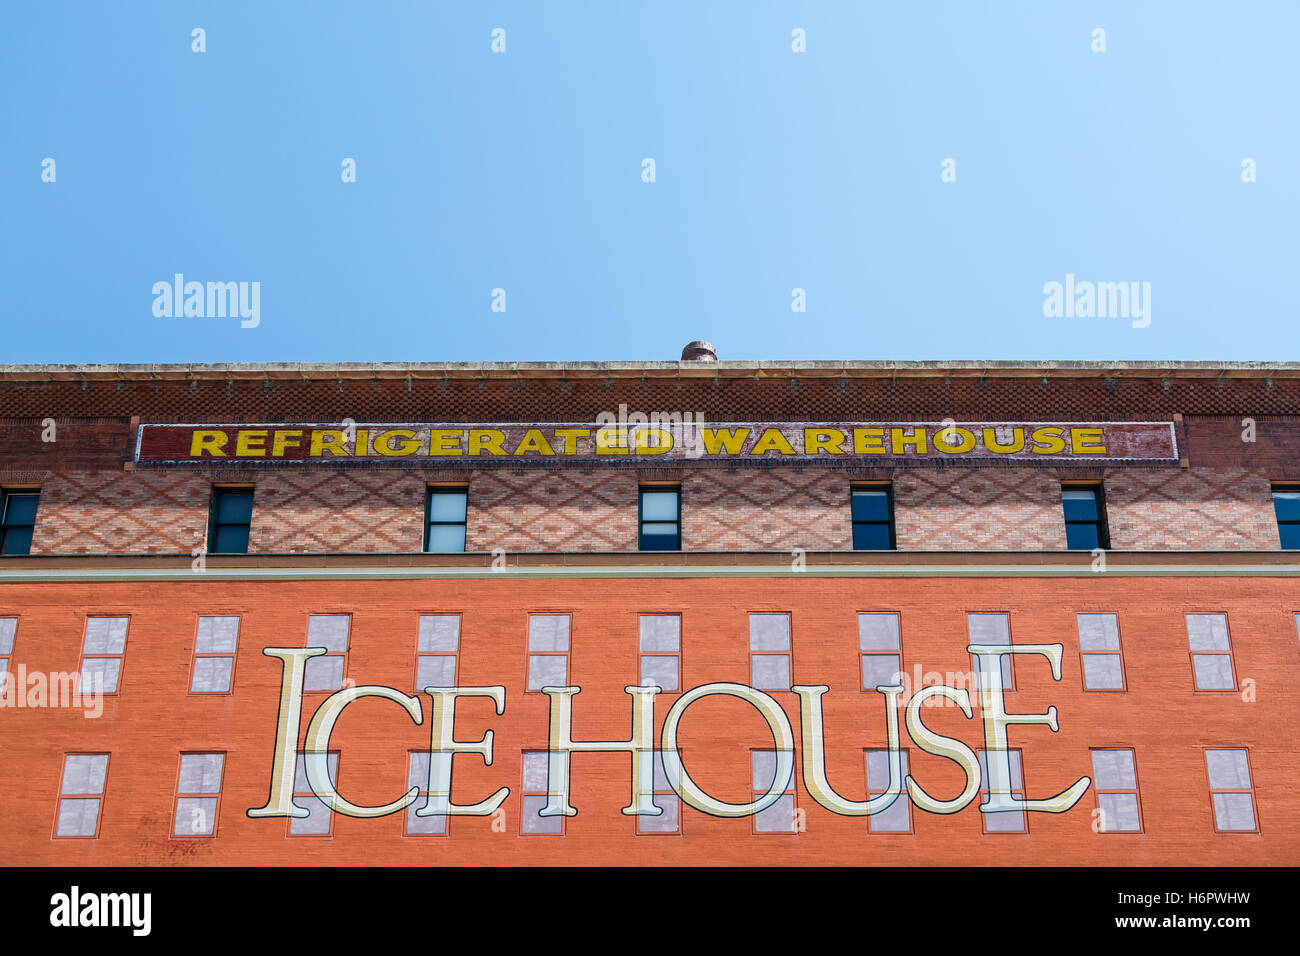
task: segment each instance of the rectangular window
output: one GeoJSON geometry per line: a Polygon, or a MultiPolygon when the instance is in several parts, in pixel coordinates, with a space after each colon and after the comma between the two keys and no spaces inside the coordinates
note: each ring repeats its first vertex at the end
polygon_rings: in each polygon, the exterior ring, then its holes
{"type": "Polygon", "coordinates": [[[109,754],[66,754],[61,783],[55,837],[95,838],[98,834],[102,796],[105,790],[109,754]]]}
{"type": "Polygon", "coordinates": [[[522,812],[521,833],[527,835],[564,834],[564,815],[541,816],[540,811],[546,806],[548,798],[548,770],[549,754],[545,751],[528,751],[523,753],[522,812]]]}
{"type": "Polygon", "coordinates": [[[118,693],[128,628],[128,617],[88,617],[84,633],[80,685],[85,690],[114,694],[118,693]]]}
{"type": "Polygon", "coordinates": [[[25,555],[30,553],[35,519],[39,498],[39,489],[0,489],[0,555],[25,555]]]}
{"type": "Polygon", "coordinates": [[[1105,518],[1104,500],[1101,485],[1062,485],[1062,497],[1068,550],[1090,550],[1109,547],[1105,518]]]}
{"type": "Polygon", "coordinates": [[[895,550],[895,533],[891,485],[851,485],[851,515],[854,550],[895,550]]]}
{"type": "Polygon", "coordinates": [[[637,814],[637,834],[675,834],[680,832],[680,800],[671,783],[662,758],[662,752],[656,750],[653,754],[653,803],[663,812],[657,816],[637,814]]]}
{"type": "Polygon", "coordinates": [[[1278,484],[1272,486],[1272,495],[1278,527],[1281,548],[1288,550],[1300,549],[1300,485],[1292,484],[1278,484]]]}
{"type": "Polygon", "coordinates": [[[681,620],[679,615],[642,614],[639,619],[640,681],[642,686],[658,685],[665,692],[673,693],[680,690],[680,662],[681,620]]]}
{"type": "MultiPolygon", "coordinates": [[[[911,802],[905,786],[888,808],[867,818],[870,832],[910,833],[912,829],[910,811],[911,802]]],[[[888,791],[890,753],[889,749],[868,749],[866,753],[867,799],[888,791]]],[[[909,772],[908,754],[906,750],[900,750],[901,771],[900,784],[909,772]]]]}
{"type": "MultiPolygon", "coordinates": [[[[1027,826],[1025,813],[1021,808],[990,813],[981,812],[984,833],[1007,832],[1026,832],[1027,826]]],[[[1018,800],[1025,800],[1021,754],[1020,750],[1007,750],[1006,754],[1010,768],[1009,793],[1018,800]]],[[[989,771],[986,751],[982,749],[977,751],[980,768],[980,804],[986,803],[989,795],[989,771]]]]}
{"type": "Polygon", "coordinates": [[[1083,679],[1084,690],[1125,690],[1125,681],[1117,618],[1116,614],[1100,613],[1081,613],[1076,615],[1083,679]]]}
{"type": "Polygon", "coordinates": [[[639,491],[639,549],[643,551],[680,551],[680,488],[667,486],[642,486],[639,491]]]}
{"type": "Polygon", "coordinates": [[[1207,749],[1205,753],[1216,832],[1257,832],[1252,780],[1247,752],[1243,749],[1207,749]]]}
{"type": "Polygon", "coordinates": [[[791,636],[790,615],[786,613],[751,613],[749,617],[750,630],[751,686],[763,690],[789,690],[791,683],[791,636]]]}
{"type": "Polygon", "coordinates": [[[859,613],[858,618],[862,681],[862,690],[873,691],[877,686],[898,684],[902,675],[901,647],[898,615],[894,613],[859,613]]]}
{"type": "Polygon", "coordinates": [[[10,659],[12,655],[16,635],[17,617],[1,617],[0,622],[0,693],[4,690],[3,677],[8,671],[10,659]]]}
{"type": "Polygon", "coordinates": [[[429,486],[427,490],[425,552],[464,552],[466,548],[467,508],[468,489],[463,487],[458,488],[429,486]]]}
{"type": "MultiPolygon", "coordinates": [[[[423,808],[428,804],[431,791],[430,774],[430,760],[431,754],[427,751],[411,751],[408,756],[408,791],[412,788],[419,788],[420,796],[410,804],[406,810],[405,835],[445,835],[447,828],[447,817],[443,814],[420,816],[416,811],[423,808]]],[[[441,761],[451,761],[452,754],[439,753],[435,756],[441,761]]],[[[436,764],[434,770],[444,769],[445,764],[436,764]]],[[[446,774],[446,781],[449,787],[450,775],[446,774]]],[[[445,799],[449,794],[441,794],[445,799]]]]}
{"type": "Polygon", "coordinates": [[[448,688],[456,686],[459,641],[460,615],[456,614],[420,614],[417,644],[417,662],[416,691],[422,691],[425,687],[448,688]]]}
{"type": "Polygon", "coordinates": [[[240,621],[239,616],[200,616],[198,623],[190,693],[229,693],[232,687],[233,671],[240,621]]]}
{"type": "Polygon", "coordinates": [[[531,692],[539,692],[543,687],[550,686],[562,687],[568,685],[568,670],[570,643],[570,615],[556,614],[532,614],[529,620],[528,648],[529,654],[527,690],[531,692]]]}
{"type": "Polygon", "coordinates": [[[752,799],[757,800],[775,789],[781,792],[776,802],[752,817],[754,833],[792,833],[796,831],[795,794],[793,758],[793,751],[789,755],[790,766],[784,781],[776,781],[779,750],[754,750],[752,754],[752,799]]]}
{"type": "Polygon", "coordinates": [[[304,679],[304,691],[336,691],[342,688],[349,645],[350,614],[314,614],[309,616],[306,647],[324,647],[327,653],[309,659],[306,664],[304,679]]]}
{"type": "Polygon", "coordinates": [[[243,554],[248,552],[250,524],[254,490],[250,487],[214,487],[208,552],[215,554],[243,554]]]}
{"type": "MultiPolygon", "coordinates": [[[[333,812],[315,793],[307,776],[305,755],[298,753],[296,760],[293,802],[296,806],[308,810],[308,816],[290,818],[289,836],[331,836],[333,812]]],[[[337,789],[338,783],[338,752],[327,752],[327,771],[332,785],[337,789]]]]}
{"type": "MultiPolygon", "coordinates": [[[[968,634],[970,644],[1010,646],[1009,615],[1005,613],[968,613],[968,634]]],[[[1005,691],[1014,691],[1014,669],[1012,663],[1012,654],[1000,655],[1001,680],[1005,691]]],[[[979,687],[979,673],[977,664],[972,679],[972,685],[977,691],[979,687]]]]}
{"type": "Polygon", "coordinates": [[[188,753],[181,756],[173,834],[178,837],[215,836],[225,755],[221,753],[188,753]]]}
{"type": "Polygon", "coordinates": [[[1100,832],[1140,832],[1142,828],[1134,755],[1132,749],[1093,749],[1091,753],[1094,786],[1100,811],[1100,832]]]}
{"type": "Polygon", "coordinates": [[[1186,621],[1196,690],[1236,690],[1235,679],[1226,614],[1186,614],[1186,621]]]}

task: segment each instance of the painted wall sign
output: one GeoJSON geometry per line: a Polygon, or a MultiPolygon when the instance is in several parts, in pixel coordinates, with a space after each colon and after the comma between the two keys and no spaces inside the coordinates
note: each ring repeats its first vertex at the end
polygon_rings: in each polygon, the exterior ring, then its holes
{"type": "Polygon", "coordinates": [[[135,461],[145,463],[296,463],[414,459],[498,461],[563,461],[596,462],[687,460],[767,460],[804,461],[908,459],[1178,461],[1177,441],[1173,422],[946,422],[701,423],[652,415],[647,422],[564,424],[474,423],[167,425],[139,425],[135,461]]]}
{"type": "MultiPolygon", "coordinates": [[[[654,756],[660,755],[669,786],[685,804],[711,817],[748,818],[770,807],[791,787],[796,771],[816,804],[840,816],[863,817],[882,813],[901,798],[927,812],[947,816],[973,804],[983,789],[980,813],[1065,813],[1075,806],[1091,785],[1091,777],[1053,783],[1063,788],[1051,795],[1032,797],[1015,792],[1008,727],[1041,725],[1058,732],[1057,708],[1050,705],[1044,713],[1007,712],[1002,673],[1008,657],[1046,658],[1053,680],[1061,680],[1062,644],[987,645],[967,645],[976,667],[982,765],[973,748],[960,739],[940,734],[927,724],[921,709],[935,698],[955,705],[966,719],[975,719],[969,690],[943,684],[928,685],[902,702],[902,683],[875,686],[883,706],[889,768],[887,790],[860,801],[835,791],[827,776],[823,697],[831,689],[825,685],[794,685],[789,690],[799,698],[799,734],[781,704],[767,692],[735,682],[701,684],[678,695],[655,735],[654,699],[663,689],[653,684],[624,687],[630,698],[630,736],[624,740],[575,740],[571,732],[580,686],[543,686],[550,701],[547,758],[546,805],[537,812],[540,817],[577,815],[572,799],[572,753],[628,753],[631,757],[629,800],[622,814],[657,816],[664,811],[654,803],[654,756]],[[694,704],[711,697],[731,698],[757,711],[771,734],[776,767],[769,790],[742,804],[721,799],[692,778],[678,749],[679,724],[694,704]],[[913,747],[956,763],[966,784],[956,796],[940,797],[903,768],[899,712],[913,747]]],[[[334,727],[348,706],[366,698],[378,698],[403,708],[414,725],[424,725],[425,711],[420,698],[386,685],[350,686],[331,694],[314,710],[299,751],[307,662],[328,651],[323,647],[265,647],[262,654],[281,661],[280,700],[267,802],[245,810],[248,818],[305,817],[310,811],[294,802],[296,762],[300,752],[310,790],[332,811],[356,818],[377,818],[404,811],[426,795],[415,816],[491,816],[511,793],[505,785],[491,793],[455,794],[476,802],[460,804],[453,799],[453,757],[470,753],[493,765],[493,733],[475,741],[456,740],[454,723],[459,698],[490,698],[499,716],[506,712],[505,686],[424,687],[422,693],[432,698],[428,778],[383,804],[359,805],[342,794],[330,777],[329,758],[334,727]]]]}

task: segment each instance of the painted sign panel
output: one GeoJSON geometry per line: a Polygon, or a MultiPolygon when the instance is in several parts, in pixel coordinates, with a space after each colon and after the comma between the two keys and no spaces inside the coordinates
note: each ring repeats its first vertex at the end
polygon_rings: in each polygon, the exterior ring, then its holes
{"type": "Polygon", "coordinates": [[[569,461],[615,463],[619,461],[724,460],[808,461],[914,459],[1152,461],[1178,461],[1177,442],[1173,422],[784,422],[706,423],[652,415],[645,421],[552,424],[488,423],[305,424],[183,425],[140,425],[134,460],[146,463],[219,462],[301,463],[358,460],[436,459],[442,463],[458,460],[497,461],[569,461]]]}

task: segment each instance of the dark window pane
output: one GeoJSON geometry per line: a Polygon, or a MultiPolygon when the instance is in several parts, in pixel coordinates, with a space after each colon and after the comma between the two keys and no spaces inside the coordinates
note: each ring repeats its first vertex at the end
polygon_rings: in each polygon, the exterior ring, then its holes
{"type": "Polygon", "coordinates": [[[678,493],[674,491],[642,492],[641,501],[642,519],[646,521],[676,521],[678,517],[678,493]]]}
{"type": "Polygon", "coordinates": [[[674,551],[679,550],[678,537],[675,524],[656,523],[644,525],[642,529],[641,542],[641,550],[650,551],[674,551]]]}
{"type": "Polygon", "coordinates": [[[1293,549],[1300,550],[1300,524],[1284,524],[1279,526],[1279,531],[1282,549],[1293,549]]]}
{"type": "Polygon", "coordinates": [[[890,520],[889,496],[887,492],[883,490],[876,491],[854,490],[851,497],[852,505],[852,521],[882,521],[886,522],[890,520]]]}
{"type": "Polygon", "coordinates": [[[461,552],[465,551],[466,530],[464,525],[429,525],[428,552],[461,552]]]}
{"type": "Polygon", "coordinates": [[[19,525],[30,525],[34,524],[38,500],[38,495],[24,495],[10,494],[6,499],[4,522],[8,526],[19,525]]]}
{"type": "Polygon", "coordinates": [[[1300,489],[1296,490],[1275,490],[1273,494],[1276,516],[1279,521],[1300,521],[1300,489]]]}
{"type": "Polygon", "coordinates": [[[855,550],[891,550],[889,524],[854,524],[853,529],[853,546],[855,550]]]}
{"type": "Polygon", "coordinates": [[[29,554],[32,536],[32,528],[28,527],[21,528],[10,528],[2,532],[3,536],[3,549],[1,553],[9,555],[22,555],[29,554]]]}
{"type": "Polygon", "coordinates": [[[211,549],[213,553],[248,553],[249,528],[245,525],[232,525],[230,526],[219,526],[215,529],[213,545],[211,549]]]}
{"type": "Polygon", "coordinates": [[[1086,489],[1062,490],[1062,497],[1066,521],[1094,521],[1098,519],[1097,498],[1095,490],[1086,489]]]}
{"type": "Polygon", "coordinates": [[[1092,550],[1100,547],[1097,524],[1086,523],[1066,524],[1067,542],[1067,548],[1073,550],[1092,550]]]}
{"type": "Polygon", "coordinates": [[[434,491],[429,494],[429,520],[444,522],[465,522],[467,511],[467,492],[457,491],[453,493],[434,491]]]}
{"type": "Polygon", "coordinates": [[[252,492],[218,492],[218,500],[216,516],[216,522],[222,524],[250,524],[253,498],[252,492]]]}

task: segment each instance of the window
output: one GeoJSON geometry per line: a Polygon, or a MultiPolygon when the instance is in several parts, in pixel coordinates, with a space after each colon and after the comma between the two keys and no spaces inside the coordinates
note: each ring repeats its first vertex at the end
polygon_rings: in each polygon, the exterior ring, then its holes
{"type": "Polygon", "coordinates": [[[22,489],[6,490],[0,489],[0,555],[25,555],[30,553],[30,549],[39,497],[39,489],[22,489]]]}
{"type": "Polygon", "coordinates": [[[639,495],[639,549],[643,551],[680,551],[680,488],[665,486],[642,486],[639,495]]]}
{"type": "MultiPolygon", "coordinates": [[[[970,644],[1010,646],[1009,615],[1004,613],[968,613],[968,634],[970,644]]],[[[1014,673],[1011,654],[1000,655],[1001,677],[1004,691],[1014,690],[1014,673]]],[[[979,687],[979,673],[977,665],[973,674],[972,687],[978,691],[979,687]]]]}
{"type": "Polygon", "coordinates": [[[422,691],[425,687],[448,688],[456,686],[460,616],[456,614],[428,614],[420,616],[417,644],[417,660],[416,691],[422,691]]]}
{"type": "Polygon", "coordinates": [[[12,655],[16,632],[17,617],[5,617],[0,619],[0,693],[4,690],[3,677],[8,671],[9,660],[12,655]]]}
{"type": "Polygon", "coordinates": [[[1208,749],[1205,751],[1216,832],[1253,831],[1258,829],[1255,816],[1252,781],[1247,752],[1243,749],[1208,749]]]}
{"type": "Polygon", "coordinates": [[[325,647],[326,654],[309,659],[306,664],[304,682],[304,691],[336,691],[342,688],[349,640],[350,616],[346,614],[317,614],[309,616],[306,647],[325,647]]]}
{"type": "Polygon", "coordinates": [[[105,754],[66,754],[61,783],[55,837],[95,838],[98,834],[101,800],[105,790],[106,775],[109,756],[105,754]]]}
{"type": "Polygon", "coordinates": [[[862,690],[873,691],[877,686],[898,684],[902,675],[901,650],[898,615],[894,613],[859,613],[858,618],[862,681],[862,690]]]}
{"type": "MultiPolygon", "coordinates": [[[[428,805],[430,794],[430,755],[429,751],[409,752],[408,773],[408,789],[419,787],[420,795],[406,809],[405,834],[410,835],[442,835],[446,833],[447,825],[447,816],[443,814],[419,816],[416,811],[428,805]]],[[[450,761],[453,755],[444,753],[436,755],[440,761],[450,761]]],[[[444,769],[441,764],[435,764],[434,770],[444,769]]],[[[449,773],[445,777],[449,785],[449,773]]],[[[450,794],[440,794],[445,798],[450,794]]]]}
{"type": "Polygon", "coordinates": [[[1101,485],[1062,485],[1062,497],[1068,550],[1090,550],[1109,547],[1107,532],[1104,516],[1104,503],[1101,485]]]}
{"type": "Polygon", "coordinates": [[[675,834],[680,832],[680,800],[669,779],[662,757],[662,751],[655,750],[653,754],[653,803],[663,811],[659,816],[637,814],[637,834],[675,834]]]}
{"type": "MultiPolygon", "coordinates": [[[[911,801],[904,785],[892,804],[882,812],[867,816],[869,832],[885,832],[910,833],[912,829],[910,811],[911,801]]],[[[888,791],[890,753],[889,749],[868,749],[866,755],[867,799],[888,791]]],[[[900,750],[901,768],[900,785],[909,772],[908,754],[906,750],[900,750]]]]}
{"type": "Polygon", "coordinates": [[[1082,665],[1083,683],[1084,690],[1125,690],[1125,683],[1121,649],[1116,615],[1104,613],[1081,613],[1076,616],[1082,665]]]}
{"type": "Polygon", "coordinates": [[[231,689],[240,620],[239,616],[201,616],[198,622],[190,693],[228,693],[231,689]]]}
{"type": "Polygon", "coordinates": [[[527,690],[536,693],[547,686],[568,686],[568,666],[570,619],[568,615],[556,614],[530,614],[528,639],[529,657],[527,690]]]}
{"type": "Polygon", "coordinates": [[[639,617],[640,681],[641,686],[658,685],[664,692],[676,692],[680,690],[680,642],[681,620],[679,615],[660,615],[644,614],[639,617]]]}
{"type": "Polygon", "coordinates": [[[1142,828],[1133,750],[1127,749],[1093,749],[1091,753],[1094,787],[1101,812],[1099,832],[1140,832],[1142,828]]]}
{"type": "MultiPolygon", "coordinates": [[[[292,802],[297,806],[308,810],[308,816],[290,818],[289,831],[290,836],[331,836],[333,814],[328,805],[317,796],[307,777],[305,756],[299,753],[296,760],[294,790],[292,802]]],[[[331,784],[336,790],[338,785],[338,752],[327,752],[327,769],[331,784]]]]}
{"type": "Polygon", "coordinates": [[[753,816],[754,833],[793,833],[796,829],[795,796],[793,766],[793,753],[790,754],[791,770],[786,780],[780,782],[776,781],[778,750],[754,750],[752,754],[752,780],[753,800],[759,799],[774,789],[781,790],[781,796],[771,805],[753,816]]]}
{"type": "Polygon", "coordinates": [[[549,754],[545,751],[530,751],[523,754],[522,814],[521,831],[523,835],[548,834],[562,834],[564,830],[564,815],[542,817],[539,813],[548,803],[548,768],[549,754]]]}
{"type": "Polygon", "coordinates": [[[749,615],[751,663],[751,685],[762,690],[789,690],[791,683],[791,648],[790,615],[786,613],[754,613],[749,615]]]}
{"type": "Polygon", "coordinates": [[[458,488],[429,486],[427,492],[425,552],[464,552],[466,548],[467,506],[468,489],[463,487],[458,488]]]}
{"type": "Polygon", "coordinates": [[[1186,620],[1196,690],[1236,690],[1235,680],[1226,615],[1222,614],[1186,614],[1186,620]]]}
{"type": "MultiPolygon", "coordinates": [[[[981,812],[984,833],[1005,832],[1026,832],[1027,828],[1025,813],[1023,809],[1017,809],[988,813],[981,812]]],[[[1009,790],[1012,796],[1020,800],[1025,799],[1021,754],[1020,750],[1008,750],[1006,752],[1010,768],[1009,790]]],[[[980,804],[986,803],[990,794],[988,765],[985,749],[977,751],[980,769],[980,804]]]]}
{"type": "Polygon", "coordinates": [[[1272,494],[1278,526],[1281,548],[1289,550],[1300,549],[1300,485],[1273,485],[1272,494]]]}
{"type": "Polygon", "coordinates": [[[83,691],[117,694],[118,690],[128,630],[128,617],[88,617],[84,633],[80,685],[83,691]]]}
{"type": "Polygon", "coordinates": [[[854,550],[895,550],[895,537],[893,513],[892,491],[890,485],[852,485],[851,490],[851,515],[854,550]]]}
{"type": "Polygon", "coordinates": [[[216,825],[224,764],[224,753],[188,753],[181,756],[173,835],[178,837],[205,836],[214,836],[216,825]]]}
{"type": "Polygon", "coordinates": [[[213,493],[212,516],[208,552],[215,554],[243,554],[248,552],[250,526],[254,492],[251,487],[232,488],[226,487],[216,487],[213,493]]]}

